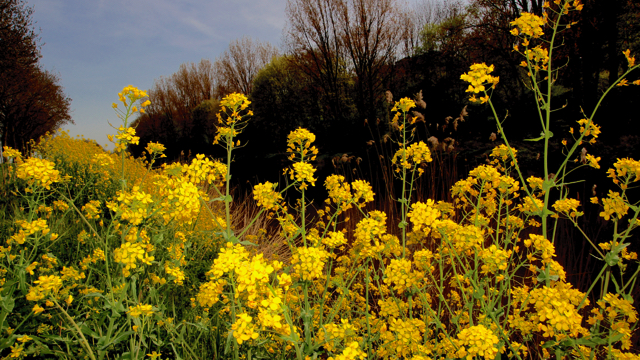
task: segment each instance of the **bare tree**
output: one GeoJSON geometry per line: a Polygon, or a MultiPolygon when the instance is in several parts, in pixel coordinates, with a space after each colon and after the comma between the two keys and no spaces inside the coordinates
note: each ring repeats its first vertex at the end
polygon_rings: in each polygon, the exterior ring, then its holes
{"type": "Polygon", "coordinates": [[[403,26],[404,16],[395,0],[289,0],[287,7],[288,24],[285,33],[288,54],[304,72],[315,81],[328,99],[329,114],[336,119],[341,119],[345,110],[345,99],[350,96],[349,77],[355,79],[355,93],[359,112],[362,117],[372,117],[375,111],[376,104],[384,92],[383,85],[388,74],[388,68],[393,62],[405,31],[403,26]]]}
{"type": "Polygon", "coordinates": [[[39,61],[41,57],[38,44],[39,38],[34,30],[31,18],[33,11],[23,0],[6,0],[0,3],[0,142],[5,145],[23,149],[29,140],[38,138],[46,133],[57,129],[66,123],[72,122],[70,115],[70,100],[64,93],[57,76],[41,68],[39,61]]]}
{"type": "Polygon", "coordinates": [[[279,55],[279,50],[268,42],[253,41],[250,37],[245,36],[231,42],[228,49],[216,60],[214,65],[218,82],[218,91],[221,96],[228,93],[237,92],[245,94],[250,94],[252,90],[253,81],[258,72],[263,68],[275,57],[279,55]]]}
{"type": "Polygon", "coordinates": [[[339,0],[289,0],[286,9],[288,23],[285,33],[285,41],[290,61],[312,80],[315,85],[321,90],[325,110],[330,117],[338,121],[345,118],[345,99],[349,97],[349,90],[345,79],[347,75],[346,53],[339,24],[339,0]]]}
{"type": "Polygon", "coordinates": [[[376,117],[376,109],[379,102],[383,97],[385,83],[390,73],[389,69],[395,60],[400,43],[406,28],[401,21],[405,19],[395,0],[349,0],[338,2],[339,6],[340,31],[342,35],[344,46],[351,62],[356,78],[357,98],[361,116],[372,119],[376,117]]]}

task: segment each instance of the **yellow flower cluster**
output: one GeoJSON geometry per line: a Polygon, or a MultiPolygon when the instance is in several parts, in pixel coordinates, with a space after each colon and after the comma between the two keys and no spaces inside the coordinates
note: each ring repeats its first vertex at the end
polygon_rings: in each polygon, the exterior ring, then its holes
{"type": "Polygon", "coordinates": [[[413,225],[413,231],[422,231],[428,234],[430,230],[431,225],[441,216],[441,212],[434,207],[434,202],[432,199],[428,199],[426,203],[420,202],[416,202],[411,205],[411,210],[407,215],[407,216],[413,225]]]}
{"type": "MultiPolygon", "coordinates": [[[[484,230],[474,225],[465,225],[463,226],[455,226],[452,239],[453,247],[457,253],[470,253],[476,249],[477,249],[484,239],[484,230]]],[[[441,227],[442,222],[433,225],[442,233],[446,233],[446,227],[441,227]]],[[[449,222],[449,220],[445,220],[444,222],[449,222]]]]}
{"type": "Polygon", "coordinates": [[[134,128],[129,127],[125,128],[121,125],[118,129],[118,134],[114,137],[119,140],[120,140],[120,143],[125,145],[130,144],[138,144],[139,142],[139,137],[135,136],[136,133],[134,128]]]}
{"type": "Polygon", "coordinates": [[[541,259],[544,264],[551,262],[552,258],[555,257],[555,248],[553,244],[547,239],[540,235],[530,234],[528,239],[524,240],[524,243],[527,248],[533,246],[536,251],[540,253],[541,259]]]}
{"type": "Polygon", "coordinates": [[[583,215],[583,212],[578,211],[577,209],[580,205],[579,200],[568,198],[564,198],[566,199],[561,199],[555,202],[552,206],[556,211],[562,213],[567,214],[570,218],[575,218],[583,215]]]}
{"type": "Polygon", "coordinates": [[[101,249],[95,249],[92,254],[86,257],[81,261],[80,265],[83,270],[86,270],[91,263],[95,264],[99,261],[105,261],[105,255],[103,250],[101,249]]]}
{"type": "Polygon", "coordinates": [[[395,102],[394,107],[390,110],[393,112],[399,112],[406,113],[411,109],[415,107],[416,107],[415,101],[414,101],[409,98],[406,97],[401,99],[397,102],[395,102]]]}
{"type": "Polygon", "coordinates": [[[63,270],[60,272],[62,276],[62,280],[68,280],[77,281],[85,278],[86,277],[84,273],[70,267],[63,266],[63,270]]]}
{"type": "Polygon", "coordinates": [[[491,245],[489,248],[485,249],[480,252],[480,256],[484,263],[481,268],[483,274],[495,273],[506,270],[508,266],[508,261],[510,258],[513,251],[511,250],[506,250],[499,248],[495,245],[491,245]]]}
{"type": "Polygon", "coordinates": [[[300,183],[300,189],[307,189],[307,181],[312,185],[310,186],[315,186],[315,182],[316,180],[313,176],[316,169],[310,164],[305,162],[297,162],[293,164],[293,169],[290,173],[290,178],[300,183]]]}
{"type": "MultiPolygon", "coordinates": [[[[40,236],[44,236],[50,233],[50,230],[47,223],[45,219],[37,219],[29,222],[22,220],[16,220],[15,224],[21,227],[18,232],[10,237],[6,242],[10,245],[13,243],[20,245],[24,244],[27,239],[30,235],[36,235],[38,239],[40,236]]],[[[51,239],[54,240],[59,236],[57,234],[51,233],[51,239]]]]}
{"type": "Polygon", "coordinates": [[[245,95],[238,93],[234,93],[227,95],[220,101],[220,105],[223,107],[222,111],[225,112],[227,107],[228,108],[233,111],[244,110],[248,107],[251,103],[245,95]]]}
{"type": "Polygon", "coordinates": [[[87,219],[98,219],[100,216],[101,211],[100,206],[101,208],[101,202],[98,200],[91,200],[81,208],[81,210],[84,214],[87,219]]]}
{"type": "Polygon", "coordinates": [[[214,162],[207,158],[202,154],[197,154],[195,159],[192,160],[191,164],[187,167],[182,167],[182,171],[191,183],[196,184],[206,183],[211,184],[221,184],[226,179],[227,171],[227,165],[217,161],[214,162]]]}
{"type": "Polygon", "coordinates": [[[143,316],[145,317],[153,314],[154,313],[153,308],[153,306],[148,304],[139,304],[137,305],[129,308],[128,314],[133,317],[136,318],[143,316]]]}
{"type": "Polygon", "coordinates": [[[179,266],[175,266],[168,262],[166,262],[164,268],[166,274],[173,278],[174,283],[178,285],[183,285],[183,283],[185,279],[186,278],[184,273],[179,266]]]}
{"type": "Polygon", "coordinates": [[[258,204],[260,206],[264,208],[268,211],[271,210],[275,210],[282,199],[281,194],[274,189],[278,186],[277,185],[267,181],[267,182],[255,185],[253,190],[254,198],[258,204]]]}
{"type": "Polygon", "coordinates": [[[386,223],[387,217],[385,213],[380,211],[375,210],[369,213],[369,217],[362,219],[356,226],[355,235],[356,241],[364,243],[368,245],[370,241],[379,237],[380,237],[386,233],[386,223]]]}
{"type": "Polygon", "coordinates": [[[105,153],[98,153],[93,156],[92,163],[96,164],[101,167],[108,167],[114,165],[115,161],[109,154],[105,153]]]}
{"type": "Polygon", "coordinates": [[[58,276],[54,275],[46,275],[44,276],[39,276],[38,280],[33,283],[38,285],[30,288],[28,293],[25,298],[29,301],[39,301],[52,294],[57,294],[63,284],[62,278],[58,276]]]}
{"type": "Polygon", "coordinates": [[[325,250],[314,247],[298,247],[290,260],[293,266],[295,275],[304,280],[311,281],[322,276],[324,266],[329,254],[325,250]]]}
{"type": "Polygon", "coordinates": [[[618,220],[627,214],[629,206],[621,196],[618,192],[609,191],[608,197],[602,199],[603,206],[604,208],[602,212],[600,212],[600,216],[606,220],[610,220],[611,216],[615,214],[618,220]]]}
{"type": "MultiPolygon", "coordinates": [[[[547,70],[549,59],[548,50],[539,45],[533,48],[525,50],[524,55],[529,61],[533,66],[534,71],[547,70]]],[[[526,68],[530,65],[526,61],[522,61],[520,65],[521,66],[526,68]]]]}
{"type": "Polygon", "coordinates": [[[252,323],[253,318],[246,313],[242,313],[237,315],[237,320],[233,323],[232,328],[233,335],[239,345],[252,339],[258,339],[259,333],[255,331],[255,327],[252,323]]]}
{"type": "Polygon", "coordinates": [[[476,356],[483,357],[487,360],[494,359],[499,350],[496,346],[499,342],[498,337],[489,329],[482,325],[476,325],[462,330],[461,332],[457,334],[459,350],[456,354],[457,358],[474,359],[476,356]]]}
{"type": "Polygon", "coordinates": [[[316,137],[314,134],[303,128],[299,128],[289,133],[287,140],[287,151],[289,154],[289,160],[302,162],[309,161],[314,161],[318,153],[318,149],[314,146],[310,145],[315,141],[316,137]]]}
{"type": "MultiPolygon", "coordinates": [[[[146,91],[139,90],[139,89],[131,85],[128,85],[123,88],[122,92],[118,93],[119,100],[123,103],[126,108],[130,105],[143,98],[148,97],[146,91]],[[126,103],[128,99],[129,103],[126,103]]],[[[150,101],[147,101],[141,104],[142,108],[147,106],[150,105],[150,101]]],[[[114,102],[113,107],[115,108],[118,106],[114,102]]]]}
{"type": "MultiPolygon", "coordinates": [[[[498,161],[506,162],[506,161],[511,159],[511,153],[513,153],[514,158],[517,157],[517,149],[502,144],[495,147],[492,151],[490,155],[494,160],[491,162],[496,165],[498,161]]],[[[511,160],[512,164],[513,166],[513,160],[511,160]]]]}
{"type": "Polygon", "coordinates": [[[160,206],[161,210],[161,214],[166,224],[173,220],[179,223],[191,224],[197,218],[201,208],[200,197],[206,197],[206,195],[202,194],[196,185],[191,182],[185,177],[176,177],[158,176],[155,183],[159,190],[159,195],[162,199],[160,206]]]}
{"type": "MultiPolygon", "coordinates": [[[[329,193],[329,197],[333,203],[339,206],[347,204],[352,198],[351,192],[351,188],[348,182],[346,182],[344,176],[335,174],[327,177],[324,184],[329,193]]],[[[348,209],[349,205],[343,209],[348,209]]]]}
{"type": "Polygon", "coordinates": [[[358,342],[354,341],[349,344],[343,351],[341,354],[335,357],[330,357],[326,360],[354,360],[359,359],[364,360],[367,356],[365,352],[360,349],[358,342]]]}
{"type": "Polygon", "coordinates": [[[54,169],[55,164],[49,160],[30,157],[20,164],[18,166],[16,170],[16,176],[21,179],[25,180],[30,186],[37,185],[45,188],[49,190],[52,183],[61,181],[60,180],[59,170],[54,169]]]}
{"type": "Polygon", "coordinates": [[[158,155],[161,157],[167,157],[163,153],[166,149],[164,145],[160,143],[156,142],[149,142],[145,148],[147,152],[151,155],[158,155]]]}
{"type": "MultiPolygon", "coordinates": [[[[424,142],[420,141],[420,142],[411,144],[406,150],[402,148],[397,151],[392,159],[392,163],[398,166],[396,170],[398,173],[401,168],[411,169],[420,165],[420,164],[432,161],[430,150],[424,142]]],[[[420,175],[423,173],[422,169],[418,169],[420,175]]]]}
{"type": "Polygon", "coordinates": [[[411,261],[404,259],[392,259],[385,271],[385,277],[384,282],[389,286],[393,285],[393,289],[397,291],[400,294],[406,291],[410,291],[414,286],[418,286],[424,277],[424,274],[411,270],[412,265],[411,261]]]}
{"type": "MultiPolygon", "coordinates": [[[[578,309],[585,295],[576,289],[572,289],[570,284],[560,282],[556,282],[550,287],[546,286],[532,290],[529,294],[527,303],[533,305],[535,311],[528,319],[538,326],[536,330],[542,331],[544,337],[553,337],[559,334],[565,334],[572,337],[576,337],[580,334],[586,334],[586,330],[581,326],[582,320],[582,316],[578,313],[578,309]]],[[[587,299],[582,306],[588,305],[587,299]]]]}
{"type": "Polygon", "coordinates": [[[628,49],[622,52],[626,59],[628,63],[628,67],[631,68],[634,66],[635,66],[635,57],[631,56],[630,49],[628,49]]]}
{"type": "Polygon", "coordinates": [[[621,336],[621,348],[628,351],[631,347],[631,337],[633,333],[632,327],[638,320],[638,314],[631,301],[625,298],[621,298],[619,294],[615,294],[607,293],[602,299],[597,301],[599,308],[593,309],[594,316],[590,318],[588,322],[593,325],[598,320],[605,320],[601,312],[606,312],[606,319],[611,329],[617,336],[621,336]]]}
{"type": "Polygon", "coordinates": [[[22,155],[19,151],[8,146],[3,146],[3,157],[9,159],[16,159],[16,163],[22,159],[22,155]]]}
{"type": "Polygon", "coordinates": [[[588,119],[582,119],[577,121],[580,126],[580,134],[583,134],[585,137],[592,136],[592,137],[589,141],[590,144],[595,144],[596,140],[601,132],[600,126],[596,124],[588,119]]]}
{"type": "Polygon", "coordinates": [[[116,262],[124,265],[122,271],[124,276],[126,277],[130,276],[132,269],[136,269],[139,261],[143,264],[150,265],[155,258],[147,254],[147,248],[144,244],[138,243],[126,242],[114,250],[113,255],[116,262]]]}
{"type": "Polygon", "coordinates": [[[122,220],[126,220],[133,225],[139,225],[153,213],[153,201],[150,194],[148,194],[140,190],[140,187],[135,186],[129,191],[119,191],[116,198],[117,202],[112,201],[107,203],[107,207],[116,213],[122,220]]]}
{"type": "Polygon", "coordinates": [[[612,178],[615,184],[619,184],[620,182],[619,178],[622,178],[623,182],[622,186],[626,186],[626,182],[637,182],[640,178],[640,161],[628,158],[621,159],[617,159],[616,163],[614,163],[615,170],[610,168],[607,172],[608,176],[612,178]]]}
{"type": "Polygon", "coordinates": [[[380,330],[380,335],[384,342],[377,352],[378,356],[385,357],[411,358],[412,351],[418,346],[415,346],[422,343],[422,335],[426,330],[426,325],[424,321],[416,318],[403,320],[403,319],[390,318],[388,326],[385,323],[380,330]]]}
{"type": "Polygon", "coordinates": [[[372,187],[367,181],[361,180],[355,180],[351,185],[353,192],[353,198],[356,203],[360,207],[364,206],[365,204],[374,200],[375,193],[372,191],[372,187]]]}
{"type": "Polygon", "coordinates": [[[332,248],[336,248],[346,244],[347,240],[343,232],[337,232],[331,231],[327,233],[327,235],[322,239],[322,243],[326,245],[327,247],[332,248]]]}
{"type": "Polygon", "coordinates": [[[523,12],[520,17],[510,23],[510,25],[514,27],[511,31],[511,34],[515,36],[521,35],[534,38],[538,38],[544,34],[542,27],[545,25],[545,20],[537,15],[525,12],[523,12]]]}
{"type": "Polygon", "coordinates": [[[489,101],[489,97],[486,93],[485,85],[491,84],[492,89],[499,83],[499,77],[489,75],[494,69],[494,65],[488,66],[484,63],[480,64],[477,63],[472,65],[469,72],[461,75],[460,79],[470,83],[469,88],[465,91],[473,93],[472,97],[468,100],[472,102],[480,101],[482,103],[489,101]],[[485,96],[480,98],[479,100],[475,98],[475,95],[481,92],[485,92],[485,96]]]}

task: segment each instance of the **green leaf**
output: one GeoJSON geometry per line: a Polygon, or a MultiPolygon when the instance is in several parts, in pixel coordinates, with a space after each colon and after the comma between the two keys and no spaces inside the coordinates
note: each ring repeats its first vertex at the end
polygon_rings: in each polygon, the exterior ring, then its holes
{"type": "Polygon", "coordinates": [[[100,337],[101,336],[89,328],[86,324],[81,324],[80,326],[80,330],[81,330],[83,334],[88,335],[96,339],[99,339],[100,337]]]}
{"type": "Polygon", "coordinates": [[[532,141],[534,142],[539,141],[543,139],[544,139],[544,135],[541,135],[540,137],[532,139],[524,139],[524,141],[532,141]]]}
{"type": "Polygon", "coordinates": [[[224,355],[229,354],[230,350],[231,342],[234,341],[233,334],[233,330],[230,330],[226,340],[224,352],[226,354],[224,355]]]}
{"type": "Polygon", "coordinates": [[[2,312],[3,314],[12,312],[15,306],[15,301],[13,297],[11,296],[6,296],[1,298],[3,300],[0,304],[3,310],[2,312]]]}
{"type": "Polygon", "coordinates": [[[605,261],[608,265],[613,267],[619,263],[620,259],[618,255],[618,254],[613,251],[609,251],[605,256],[605,261]]]}
{"type": "Polygon", "coordinates": [[[126,331],[120,334],[111,341],[99,348],[101,351],[112,345],[115,345],[129,338],[129,336],[136,333],[135,331],[126,331]]]}

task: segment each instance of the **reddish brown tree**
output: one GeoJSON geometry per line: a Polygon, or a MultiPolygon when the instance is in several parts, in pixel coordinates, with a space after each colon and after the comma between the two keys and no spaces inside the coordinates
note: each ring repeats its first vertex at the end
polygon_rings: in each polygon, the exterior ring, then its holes
{"type": "Polygon", "coordinates": [[[72,121],[70,115],[70,100],[64,93],[57,76],[41,68],[39,64],[40,55],[38,42],[39,38],[33,28],[31,17],[34,9],[26,6],[22,0],[8,0],[0,2],[0,63],[0,141],[4,144],[15,148],[24,149],[30,139],[36,139],[48,132],[56,130],[63,125],[72,121]]]}
{"type": "Polygon", "coordinates": [[[254,79],[258,72],[263,68],[275,57],[279,55],[279,50],[268,42],[253,41],[250,37],[245,36],[230,43],[229,48],[214,62],[219,95],[223,96],[230,93],[237,92],[247,95],[251,93],[254,79]]]}

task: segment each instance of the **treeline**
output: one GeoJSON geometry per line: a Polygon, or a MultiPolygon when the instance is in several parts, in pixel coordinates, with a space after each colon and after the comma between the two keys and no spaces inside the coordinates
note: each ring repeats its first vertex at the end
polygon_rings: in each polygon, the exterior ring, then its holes
{"type": "Polygon", "coordinates": [[[67,123],[72,122],[70,114],[70,100],[64,93],[57,75],[43,68],[40,63],[40,37],[34,30],[32,18],[33,9],[20,0],[0,0],[0,145],[21,149],[26,147],[31,139],[35,140],[49,131],[55,130],[67,123]]]}
{"type": "MultiPolygon", "coordinates": [[[[219,98],[231,92],[241,92],[250,95],[254,116],[242,139],[251,144],[250,150],[237,152],[240,176],[277,176],[288,132],[301,125],[317,134],[321,155],[318,166],[331,168],[344,160],[365,161],[352,167],[373,176],[373,157],[384,156],[389,110],[393,101],[405,96],[419,97],[423,104],[414,114],[421,120],[416,136],[455,154],[470,166],[484,160],[484,154],[495,145],[489,138],[496,131],[494,121],[487,106],[468,106],[466,88],[459,76],[473,63],[482,62],[495,65],[500,84],[492,96],[508,134],[513,140],[537,137],[528,125],[538,121],[535,104],[523,83],[526,74],[520,64],[523,58],[514,49],[510,23],[524,11],[542,15],[544,0],[516,0],[426,1],[409,8],[395,0],[290,0],[286,9],[287,24],[283,36],[284,47],[280,49],[248,38],[232,41],[227,51],[214,61],[183,64],[175,74],[158,79],[149,93],[152,106],[134,123],[141,138],[140,145],[130,149],[139,156],[148,141],[159,141],[168,146],[168,160],[191,157],[197,153],[216,154],[213,142],[219,98]]],[[[637,54],[640,50],[640,5],[631,0],[587,1],[569,29],[561,34],[564,44],[554,51],[553,61],[560,65],[553,91],[559,105],[568,105],[556,112],[557,145],[568,134],[569,128],[591,111],[602,92],[628,66],[621,51],[628,49],[637,54]]],[[[613,90],[596,121],[603,129],[603,141],[586,149],[603,157],[604,163],[617,157],[637,155],[640,137],[627,131],[639,116],[631,106],[640,93],[640,87],[613,90]]],[[[517,143],[523,160],[532,162],[535,172],[536,143],[517,143]]]]}

